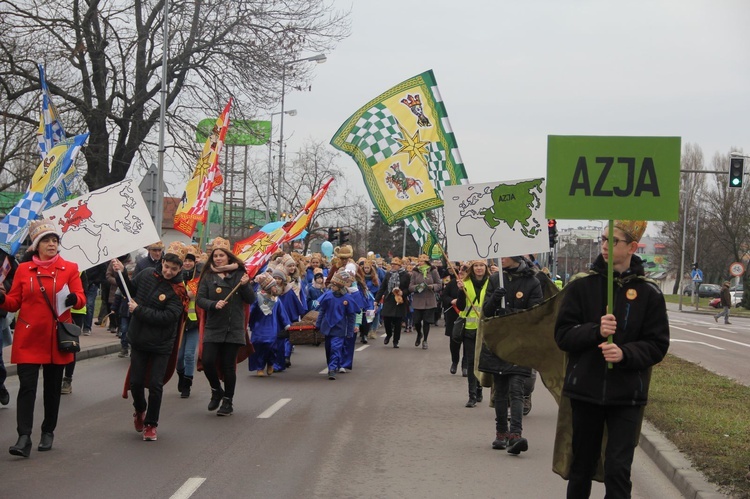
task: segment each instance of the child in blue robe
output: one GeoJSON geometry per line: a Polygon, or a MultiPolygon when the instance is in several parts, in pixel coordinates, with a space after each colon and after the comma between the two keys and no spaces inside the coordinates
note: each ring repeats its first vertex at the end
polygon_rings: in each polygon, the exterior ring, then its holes
{"type": "Polygon", "coordinates": [[[351,281],[351,275],[341,268],[331,279],[330,290],[323,294],[320,299],[318,318],[316,322],[316,327],[325,336],[325,340],[328,368],[328,380],[335,380],[338,372],[343,366],[343,350],[348,328],[347,315],[355,316],[359,309],[355,302],[347,292],[347,288],[351,281]]]}
{"type": "Polygon", "coordinates": [[[291,323],[283,308],[277,298],[278,290],[275,279],[269,273],[263,273],[256,276],[255,281],[258,286],[257,300],[251,305],[249,323],[251,334],[251,341],[255,352],[248,359],[248,367],[251,372],[255,371],[259,377],[270,376],[274,371],[274,365],[276,358],[276,351],[275,346],[279,332],[289,329],[291,323]]]}

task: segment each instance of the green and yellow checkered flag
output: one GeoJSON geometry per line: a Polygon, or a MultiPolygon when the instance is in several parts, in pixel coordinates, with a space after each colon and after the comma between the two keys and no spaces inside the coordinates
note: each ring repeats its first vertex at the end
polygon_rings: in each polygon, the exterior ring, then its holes
{"type": "MultiPolygon", "coordinates": [[[[443,206],[442,191],[444,186],[466,182],[466,175],[439,91],[432,71],[427,71],[395,86],[369,102],[352,115],[338,130],[331,141],[332,145],[350,155],[359,167],[369,194],[385,223],[391,225],[397,221],[443,206]]],[[[409,222],[421,226],[418,220],[409,222]]]]}

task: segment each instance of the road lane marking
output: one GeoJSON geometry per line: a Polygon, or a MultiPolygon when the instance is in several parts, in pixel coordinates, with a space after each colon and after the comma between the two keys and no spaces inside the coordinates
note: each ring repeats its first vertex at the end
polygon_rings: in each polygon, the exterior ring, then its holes
{"type": "Polygon", "coordinates": [[[363,345],[355,350],[356,352],[360,352],[369,347],[369,344],[365,345],[363,345]]]}
{"type": "Polygon", "coordinates": [[[739,342],[734,340],[727,339],[720,337],[708,334],[690,330],[685,328],[675,326],[672,328],[676,329],[695,334],[702,336],[708,337],[714,339],[731,343],[750,348],[750,344],[746,343],[739,342]]]}
{"type": "Polygon", "coordinates": [[[172,495],[170,499],[187,499],[193,495],[206,479],[207,478],[201,477],[191,477],[172,495]]]}
{"type": "Polygon", "coordinates": [[[282,398],[274,404],[261,414],[256,417],[260,419],[265,419],[269,418],[275,414],[279,410],[289,402],[291,401],[291,398],[282,398]]]}
{"type": "Polygon", "coordinates": [[[698,344],[720,350],[724,350],[726,349],[717,346],[711,345],[711,344],[699,341],[686,340],[674,339],[669,340],[672,342],[678,342],[694,344],[698,344]]]}

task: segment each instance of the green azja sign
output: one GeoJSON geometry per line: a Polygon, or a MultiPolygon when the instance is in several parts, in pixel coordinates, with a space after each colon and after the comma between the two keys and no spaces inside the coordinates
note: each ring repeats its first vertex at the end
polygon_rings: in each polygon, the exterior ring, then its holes
{"type": "Polygon", "coordinates": [[[679,215],[679,195],[681,139],[677,137],[618,137],[596,136],[552,136],[548,137],[546,212],[548,218],[573,219],[618,219],[675,221],[679,215]]]}

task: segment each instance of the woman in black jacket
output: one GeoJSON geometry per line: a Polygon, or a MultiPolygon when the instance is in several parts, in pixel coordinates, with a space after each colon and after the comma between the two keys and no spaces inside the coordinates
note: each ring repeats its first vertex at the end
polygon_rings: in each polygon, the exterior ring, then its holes
{"type": "Polygon", "coordinates": [[[208,260],[201,273],[196,301],[196,305],[205,311],[205,322],[203,331],[201,360],[204,372],[211,386],[212,394],[208,407],[209,412],[218,409],[217,416],[229,416],[233,411],[232,401],[236,383],[236,361],[239,348],[246,344],[249,305],[255,301],[255,294],[250,284],[243,262],[229,250],[229,241],[218,236],[213,242],[213,248],[208,260]],[[224,380],[223,390],[218,373],[220,365],[224,380]],[[237,291],[231,293],[238,286],[237,291]]]}
{"type": "Polygon", "coordinates": [[[408,304],[407,297],[410,280],[409,274],[402,267],[402,262],[400,258],[396,257],[391,260],[391,269],[383,280],[374,301],[383,303],[381,314],[386,333],[384,344],[387,345],[393,337],[393,348],[399,348],[399,344],[401,333],[401,324],[408,310],[408,304]]]}
{"type": "MultiPolygon", "coordinates": [[[[458,317],[458,311],[454,306],[456,303],[460,293],[457,283],[456,277],[451,271],[448,283],[444,287],[441,296],[441,300],[445,321],[445,335],[450,338],[449,345],[451,357],[451,365],[450,370],[451,374],[455,374],[460,360],[462,368],[463,377],[467,377],[468,373],[466,365],[466,356],[460,356],[462,342],[452,340],[452,332],[455,321],[458,317]]],[[[465,280],[468,269],[467,265],[461,265],[458,272],[458,279],[465,280]]]]}

